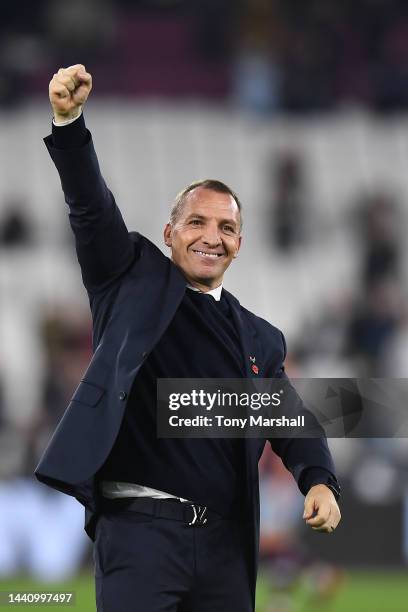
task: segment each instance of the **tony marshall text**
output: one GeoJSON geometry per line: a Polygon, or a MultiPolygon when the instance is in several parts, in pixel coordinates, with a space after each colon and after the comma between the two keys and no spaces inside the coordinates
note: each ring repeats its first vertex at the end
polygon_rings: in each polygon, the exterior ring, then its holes
{"type": "Polygon", "coordinates": [[[203,416],[196,416],[191,418],[181,417],[177,415],[173,415],[169,417],[169,424],[173,427],[219,427],[238,428],[243,429],[247,427],[305,427],[305,419],[304,415],[299,415],[294,418],[289,418],[284,416],[275,418],[267,418],[260,415],[243,418],[231,418],[221,415],[217,415],[213,417],[203,416]]]}

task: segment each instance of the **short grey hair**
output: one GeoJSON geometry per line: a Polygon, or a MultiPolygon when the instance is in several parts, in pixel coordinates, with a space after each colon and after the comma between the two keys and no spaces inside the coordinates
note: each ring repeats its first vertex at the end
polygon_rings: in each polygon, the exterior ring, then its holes
{"type": "Polygon", "coordinates": [[[221,193],[225,193],[231,195],[238,207],[240,215],[240,231],[242,228],[243,223],[242,216],[242,204],[237,194],[227,184],[215,179],[201,179],[203,180],[198,180],[191,183],[178,193],[171,208],[169,223],[174,226],[180,216],[187,196],[190,192],[199,187],[221,193]]]}

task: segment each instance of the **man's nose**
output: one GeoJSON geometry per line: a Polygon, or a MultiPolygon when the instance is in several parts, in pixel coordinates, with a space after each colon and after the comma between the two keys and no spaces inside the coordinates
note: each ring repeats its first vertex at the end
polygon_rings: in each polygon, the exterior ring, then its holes
{"type": "Polygon", "coordinates": [[[202,237],[202,241],[209,246],[213,247],[218,246],[221,242],[220,234],[217,226],[214,227],[207,227],[202,237]]]}

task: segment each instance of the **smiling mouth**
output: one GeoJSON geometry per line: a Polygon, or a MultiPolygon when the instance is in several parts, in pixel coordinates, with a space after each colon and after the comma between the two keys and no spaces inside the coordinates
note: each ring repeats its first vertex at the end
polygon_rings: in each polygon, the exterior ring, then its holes
{"type": "Polygon", "coordinates": [[[193,250],[193,252],[199,255],[207,258],[216,259],[224,255],[222,254],[224,253],[208,253],[198,250],[193,250]]]}

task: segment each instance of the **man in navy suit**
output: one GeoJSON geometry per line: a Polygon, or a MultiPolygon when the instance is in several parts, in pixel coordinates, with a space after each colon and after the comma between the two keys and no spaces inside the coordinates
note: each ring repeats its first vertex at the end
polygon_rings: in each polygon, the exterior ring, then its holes
{"type": "MultiPolygon", "coordinates": [[[[222,182],[209,180],[191,184],[177,198],[164,231],[164,242],[171,250],[171,260],[141,234],[128,231],[112,195],[101,176],[90,133],[85,126],[82,108],[91,90],[93,80],[82,64],[59,70],[50,82],[50,99],[54,114],[52,134],[44,140],[60,175],[84,283],[89,297],[93,322],[93,358],[35,472],[39,480],[78,499],[86,508],[86,531],[94,541],[97,609],[106,612],[248,612],[254,609],[259,530],[258,462],[266,440],[230,439],[158,439],[156,428],[156,383],[158,378],[271,378],[284,376],[285,343],[282,332],[248,311],[222,286],[224,273],[238,253],[241,243],[241,205],[236,194],[222,182]]],[[[316,531],[332,532],[341,519],[337,501],[339,490],[325,436],[317,438],[273,438],[270,443],[294,477],[305,498],[304,520],[316,531]]]]}

